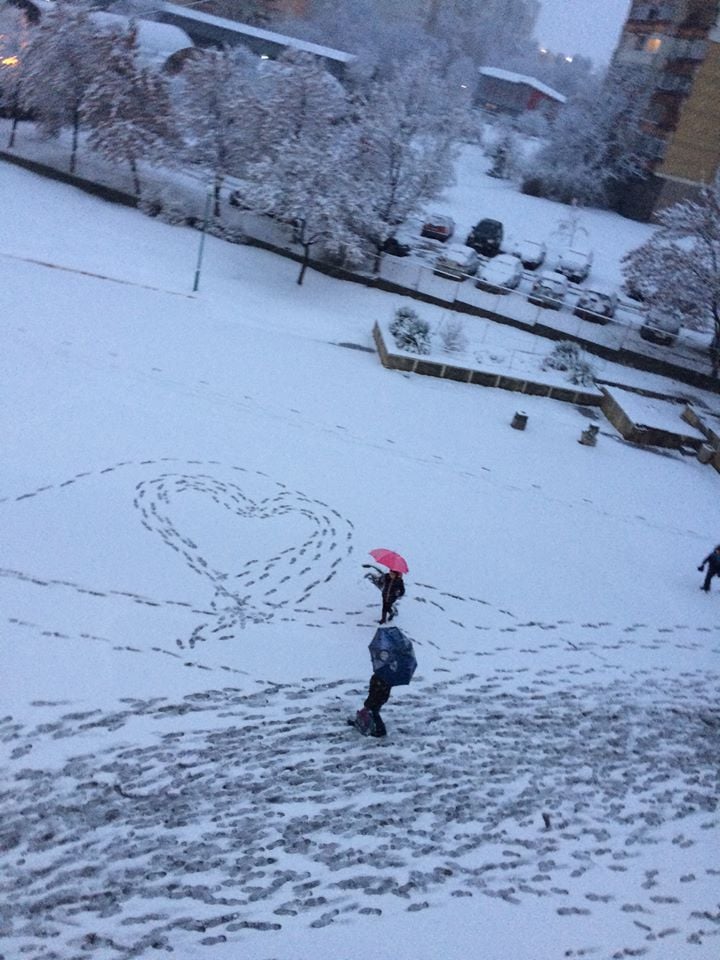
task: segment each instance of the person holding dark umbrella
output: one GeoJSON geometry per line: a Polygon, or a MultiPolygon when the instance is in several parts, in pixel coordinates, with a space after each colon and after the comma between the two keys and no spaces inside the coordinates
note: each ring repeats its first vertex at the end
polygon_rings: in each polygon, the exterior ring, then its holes
{"type": "Polygon", "coordinates": [[[382,737],[386,736],[386,729],[380,711],[389,698],[392,687],[409,684],[416,669],[417,664],[411,639],[396,627],[378,627],[369,647],[373,668],[373,673],[370,679],[368,693],[362,709],[358,710],[355,717],[347,721],[354,726],[365,736],[382,737]]]}

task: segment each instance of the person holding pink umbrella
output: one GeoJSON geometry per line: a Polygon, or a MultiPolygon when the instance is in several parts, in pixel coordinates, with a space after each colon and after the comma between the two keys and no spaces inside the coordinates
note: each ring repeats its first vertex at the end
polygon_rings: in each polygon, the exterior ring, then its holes
{"type": "Polygon", "coordinates": [[[380,588],[382,596],[382,606],[380,624],[385,624],[388,620],[392,620],[395,614],[394,605],[405,593],[405,588],[402,574],[408,572],[409,568],[405,559],[395,552],[382,548],[370,551],[370,555],[382,565],[388,567],[388,572],[373,578],[373,582],[380,588]]]}
{"type": "Polygon", "coordinates": [[[405,588],[402,576],[398,571],[390,570],[382,576],[380,587],[382,596],[382,606],[380,624],[384,624],[388,620],[392,620],[395,615],[394,605],[405,593],[405,588]]]}

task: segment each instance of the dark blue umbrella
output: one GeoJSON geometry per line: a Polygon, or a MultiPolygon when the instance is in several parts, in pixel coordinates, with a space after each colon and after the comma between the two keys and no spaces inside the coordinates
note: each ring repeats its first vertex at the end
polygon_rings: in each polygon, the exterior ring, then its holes
{"type": "Polygon", "coordinates": [[[409,684],[417,666],[412,643],[409,638],[405,636],[399,628],[393,626],[387,627],[378,627],[369,647],[374,673],[390,686],[409,684]]]}

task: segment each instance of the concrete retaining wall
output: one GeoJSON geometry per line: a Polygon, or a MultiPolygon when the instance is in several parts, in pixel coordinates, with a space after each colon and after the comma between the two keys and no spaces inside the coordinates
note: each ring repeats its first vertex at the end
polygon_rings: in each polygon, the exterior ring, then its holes
{"type": "MultiPolygon", "coordinates": [[[[635,423],[628,415],[613,396],[607,390],[603,390],[604,396],[602,403],[602,410],[608,420],[626,440],[641,445],[654,446],[675,449],[687,448],[697,450],[702,444],[702,440],[695,436],[691,436],[635,423]]],[[[678,421],[682,417],[678,411],[678,421]]]]}
{"type": "Polygon", "coordinates": [[[587,406],[601,406],[604,397],[599,393],[583,390],[572,386],[566,387],[540,383],[523,378],[469,368],[465,368],[424,358],[393,353],[388,350],[380,326],[376,323],[373,329],[373,335],[381,363],[389,369],[394,369],[484,386],[489,386],[529,395],[536,395],[587,406]]]}

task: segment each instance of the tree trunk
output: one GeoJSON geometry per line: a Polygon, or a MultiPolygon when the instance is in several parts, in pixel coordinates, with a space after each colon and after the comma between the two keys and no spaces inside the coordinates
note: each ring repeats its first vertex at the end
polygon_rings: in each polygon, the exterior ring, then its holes
{"type": "Polygon", "coordinates": [[[379,244],[375,244],[375,251],[373,267],[373,271],[375,274],[379,274],[382,258],[382,246],[379,244]]]}
{"type": "Polygon", "coordinates": [[[213,215],[216,220],[220,220],[221,213],[220,202],[221,190],[224,178],[222,174],[216,172],[214,180],[213,193],[213,215]]]}
{"type": "Polygon", "coordinates": [[[141,188],[136,160],[134,158],[130,160],[130,166],[132,174],[135,193],[136,197],[140,198],[141,188]]]}
{"type": "Polygon", "coordinates": [[[302,244],[304,253],[300,271],[297,280],[297,285],[302,285],[305,274],[309,264],[310,252],[310,244],[306,243],[302,244]]]}
{"type": "Polygon", "coordinates": [[[79,110],[75,109],[73,119],[72,142],[70,164],[69,171],[71,174],[75,172],[79,138],[79,127],[80,123],[79,116],[79,110]]]}
{"type": "Polygon", "coordinates": [[[11,113],[12,121],[9,139],[7,145],[7,149],[12,149],[14,146],[16,136],[16,132],[19,121],[20,112],[19,95],[19,91],[16,90],[13,96],[11,107],[11,113]]]}

